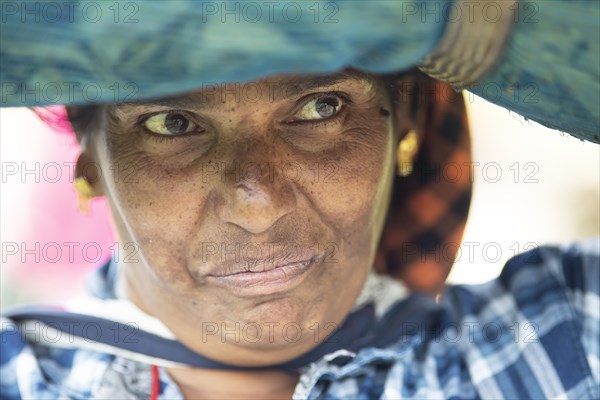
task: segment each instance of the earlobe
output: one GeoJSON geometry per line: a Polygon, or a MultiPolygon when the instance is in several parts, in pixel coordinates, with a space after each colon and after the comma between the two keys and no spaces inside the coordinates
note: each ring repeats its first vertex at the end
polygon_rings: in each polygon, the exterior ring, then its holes
{"type": "Polygon", "coordinates": [[[94,197],[102,196],[103,194],[101,182],[101,171],[99,166],[85,149],[79,156],[76,165],[73,184],[78,196],[78,205],[81,212],[86,214],[89,210],[89,204],[94,197]]]}
{"type": "Polygon", "coordinates": [[[396,156],[397,176],[404,178],[411,174],[413,170],[413,165],[416,160],[422,140],[420,133],[423,127],[422,120],[423,109],[417,89],[417,79],[415,75],[409,73],[395,83],[395,92],[393,95],[395,99],[396,126],[395,127],[397,138],[396,156]]]}

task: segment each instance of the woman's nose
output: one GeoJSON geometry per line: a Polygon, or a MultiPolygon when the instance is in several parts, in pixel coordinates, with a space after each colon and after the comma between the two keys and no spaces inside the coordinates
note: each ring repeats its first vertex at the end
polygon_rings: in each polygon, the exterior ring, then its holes
{"type": "MultiPolygon", "coordinates": [[[[296,196],[293,183],[282,174],[278,166],[281,162],[273,161],[273,157],[262,158],[260,162],[251,154],[254,149],[245,149],[251,153],[241,154],[230,168],[236,170],[237,173],[225,175],[227,180],[222,187],[222,199],[216,212],[222,221],[234,224],[253,234],[258,234],[266,231],[285,215],[293,211],[296,205],[296,196]]],[[[265,155],[264,151],[258,153],[265,155]]]]}

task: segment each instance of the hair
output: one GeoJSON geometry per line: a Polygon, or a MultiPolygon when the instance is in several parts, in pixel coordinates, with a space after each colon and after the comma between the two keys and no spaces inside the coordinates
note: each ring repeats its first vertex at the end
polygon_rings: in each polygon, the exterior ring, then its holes
{"type": "Polygon", "coordinates": [[[40,107],[30,107],[30,110],[36,114],[44,123],[58,133],[71,137],[75,140],[80,143],[86,139],[93,131],[94,126],[100,122],[104,112],[105,106],[101,105],[85,105],[81,106],[62,106],[40,107]]]}

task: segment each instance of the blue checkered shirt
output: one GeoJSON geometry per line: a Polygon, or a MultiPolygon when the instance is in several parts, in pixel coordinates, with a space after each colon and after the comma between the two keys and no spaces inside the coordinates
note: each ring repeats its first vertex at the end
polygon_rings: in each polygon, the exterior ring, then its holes
{"type": "MultiPolygon", "coordinates": [[[[448,287],[440,301],[435,324],[424,331],[417,325],[398,333],[398,342],[384,348],[365,348],[357,352],[338,350],[304,368],[294,394],[297,399],[450,398],[577,398],[600,399],[600,239],[557,247],[539,247],[510,259],[497,279],[483,285],[460,285],[448,287]]],[[[1,374],[0,395],[1,399],[112,398],[148,398],[151,390],[151,365],[122,356],[88,349],[29,342],[12,320],[3,319],[0,356],[1,374]]],[[[165,370],[160,368],[160,399],[183,399],[182,394],[165,370]]]]}

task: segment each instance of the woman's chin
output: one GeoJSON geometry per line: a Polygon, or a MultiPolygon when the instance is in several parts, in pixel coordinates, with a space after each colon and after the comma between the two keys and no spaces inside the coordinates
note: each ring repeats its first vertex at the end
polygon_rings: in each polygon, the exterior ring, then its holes
{"type": "Polygon", "coordinates": [[[195,351],[207,357],[229,364],[243,366],[267,366],[286,362],[304,354],[316,347],[334,332],[339,323],[338,321],[331,321],[326,318],[327,310],[321,309],[323,303],[307,301],[301,297],[292,296],[255,305],[251,308],[233,311],[226,319],[217,318],[213,321],[204,321],[192,328],[175,333],[182,342],[195,351]],[[196,331],[192,337],[186,334],[191,331],[196,331]]]}
{"type": "Polygon", "coordinates": [[[226,342],[222,343],[220,338],[216,338],[219,344],[203,346],[195,350],[207,357],[226,364],[245,367],[260,367],[281,364],[294,359],[310,351],[320,344],[316,339],[316,333],[310,330],[301,329],[299,325],[288,324],[282,331],[276,331],[286,324],[278,326],[274,325],[261,327],[262,332],[254,327],[252,333],[248,330],[233,328],[227,330],[226,342]],[[206,352],[207,348],[211,352],[206,352]]]}

